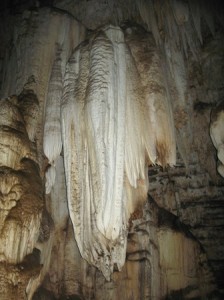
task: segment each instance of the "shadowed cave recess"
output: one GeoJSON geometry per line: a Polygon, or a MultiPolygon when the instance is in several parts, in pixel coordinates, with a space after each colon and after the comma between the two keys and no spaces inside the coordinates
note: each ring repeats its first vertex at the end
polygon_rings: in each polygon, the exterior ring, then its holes
{"type": "Polygon", "coordinates": [[[9,1],[3,0],[0,4],[0,256],[0,300],[48,300],[65,299],[128,300],[209,299],[224,300],[224,178],[224,13],[222,1],[164,0],[77,0],[9,1]]]}

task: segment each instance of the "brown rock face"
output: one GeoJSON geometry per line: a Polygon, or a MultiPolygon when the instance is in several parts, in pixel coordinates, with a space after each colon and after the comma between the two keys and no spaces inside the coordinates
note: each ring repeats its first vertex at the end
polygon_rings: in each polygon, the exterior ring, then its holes
{"type": "MultiPolygon", "coordinates": [[[[1,288],[2,299],[25,299],[27,285],[30,279],[39,274],[41,267],[38,253],[39,251],[34,247],[38,239],[41,217],[44,205],[42,180],[40,176],[35,146],[29,138],[27,128],[33,127],[31,121],[28,126],[26,117],[29,113],[27,107],[25,119],[23,115],[25,102],[22,94],[19,99],[15,96],[7,99],[1,100],[1,123],[0,128],[1,140],[0,155],[1,159],[0,168],[0,185],[1,207],[0,232],[1,280],[0,284],[1,288]]],[[[30,110],[33,111],[33,105],[37,107],[36,97],[30,90],[30,110]]]]}
{"type": "Polygon", "coordinates": [[[100,300],[137,299],[224,299],[224,268],[224,191],[223,150],[224,48],[223,11],[221,5],[204,1],[201,6],[195,1],[172,0],[163,2],[154,0],[128,1],[63,1],[45,1],[1,2],[0,53],[0,298],[4,300],[18,300],[95,299],[100,300]]]}

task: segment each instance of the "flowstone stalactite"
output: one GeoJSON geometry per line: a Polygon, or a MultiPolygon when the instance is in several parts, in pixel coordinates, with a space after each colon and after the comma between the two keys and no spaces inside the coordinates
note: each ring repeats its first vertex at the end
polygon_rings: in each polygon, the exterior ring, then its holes
{"type": "MultiPolygon", "coordinates": [[[[1,140],[0,144],[1,188],[1,261],[6,262],[6,271],[9,266],[17,275],[9,273],[9,278],[14,275],[15,279],[11,280],[6,276],[2,282],[4,299],[32,299],[33,295],[47,273],[51,258],[51,250],[53,242],[52,225],[49,226],[51,218],[48,213],[44,222],[42,214],[44,204],[42,182],[47,163],[42,150],[44,142],[49,147],[50,142],[49,127],[55,126],[54,119],[54,113],[51,118],[48,102],[53,103],[57,86],[57,70],[63,74],[67,60],[72,50],[83,38],[85,32],[84,27],[71,17],[56,10],[45,8],[40,10],[33,9],[9,18],[6,22],[2,22],[2,28],[7,28],[8,35],[5,41],[10,41],[12,52],[4,54],[5,50],[1,47],[1,53],[5,58],[4,62],[1,61],[1,94],[4,98],[10,94],[19,94],[18,98],[13,96],[9,99],[1,100],[1,140]],[[43,139],[44,126],[43,122],[45,118],[50,121],[46,123],[45,138],[43,139]],[[20,272],[20,264],[26,258],[27,260],[21,268],[25,271],[20,272]],[[13,26],[8,28],[8,23],[13,22],[13,26]],[[33,251],[38,254],[36,259],[33,251]],[[37,202],[38,196],[42,201],[37,202]],[[49,99],[45,105],[45,98],[49,99]],[[47,231],[47,235],[40,233],[47,231]],[[4,280],[8,280],[7,285],[4,280]],[[4,81],[2,76],[4,72],[4,81]],[[36,190],[39,185],[39,191],[36,190]]],[[[60,153],[60,149],[52,158],[51,151],[46,151],[47,158],[54,168],[57,163],[55,160],[60,153]]],[[[52,179],[47,184],[49,188],[54,184],[52,179]]],[[[58,95],[59,102],[62,97],[58,95]]]]}
{"type": "Polygon", "coordinates": [[[62,148],[61,130],[60,115],[60,105],[62,94],[62,81],[61,58],[61,51],[62,50],[58,49],[55,60],[53,64],[51,75],[49,83],[48,93],[46,107],[45,119],[44,128],[44,132],[43,149],[45,154],[49,161],[49,167],[46,173],[46,194],[49,194],[53,185],[55,181],[55,163],[61,152],[62,148]]]}
{"type": "Polygon", "coordinates": [[[67,191],[70,215],[73,223],[76,239],[82,256],[101,270],[108,279],[115,263],[120,271],[124,263],[126,254],[126,241],[129,216],[146,197],[147,189],[147,181],[146,170],[147,164],[174,165],[176,147],[171,113],[164,84],[164,79],[160,70],[161,60],[154,42],[151,36],[142,42],[138,39],[138,46],[136,39],[137,34],[133,34],[130,27],[127,43],[121,29],[110,25],[100,30],[86,43],[79,46],[69,61],[65,77],[65,84],[62,107],[62,125],[67,191]],[[144,66],[139,62],[144,54],[144,66]],[[146,54],[140,50],[143,46],[146,54]]]}
{"type": "MultiPolygon", "coordinates": [[[[6,28],[9,36],[8,39],[11,39],[10,49],[13,49],[9,54],[5,49],[2,55],[6,58],[2,64],[2,71],[4,78],[1,88],[0,97],[7,97],[8,95],[19,94],[24,90],[33,90],[37,97],[39,102],[39,114],[37,119],[33,117],[31,111],[29,117],[24,115],[24,118],[29,118],[28,124],[33,128],[27,130],[32,141],[35,137],[37,143],[38,161],[42,174],[44,164],[42,152],[43,152],[43,143],[49,150],[54,134],[48,142],[43,137],[43,128],[45,120],[49,118],[49,122],[46,121],[45,134],[49,131],[47,127],[51,126],[53,115],[52,117],[47,106],[54,101],[56,113],[58,110],[54,96],[57,91],[57,76],[64,74],[67,61],[72,51],[83,39],[85,35],[85,28],[73,18],[66,13],[55,9],[45,8],[39,9],[26,10],[21,14],[14,16],[8,22],[14,22],[12,29],[8,31],[8,23],[3,21],[2,28],[6,28]],[[35,129],[35,132],[30,131],[35,129]]],[[[52,162],[52,157],[48,157],[50,165],[52,162]]],[[[46,155],[55,152],[48,150],[46,155]]],[[[59,94],[56,98],[60,98],[59,94]]],[[[50,191],[50,184],[48,188],[50,191]]]]}

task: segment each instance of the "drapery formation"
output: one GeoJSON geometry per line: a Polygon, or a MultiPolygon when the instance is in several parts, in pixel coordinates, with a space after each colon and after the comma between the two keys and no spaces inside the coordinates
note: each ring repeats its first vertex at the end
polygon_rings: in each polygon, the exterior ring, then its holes
{"type": "MultiPolygon", "coordinates": [[[[96,34],[77,48],[70,58],[66,68],[61,108],[61,114],[59,108],[59,96],[62,92],[62,81],[60,73],[60,58],[56,58],[53,68],[49,88],[49,94],[46,111],[47,115],[44,134],[44,151],[50,162],[54,161],[61,153],[60,122],[61,117],[62,134],[69,212],[73,223],[75,235],[82,256],[92,264],[96,265],[108,279],[115,263],[119,270],[125,262],[127,229],[130,215],[146,197],[147,191],[147,164],[158,164],[163,166],[175,164],[176,147],[171,110],[166,88],[166,81],[162,72],[162,60],[151,35],[147,34],[142,41],[137,43],[136,38],[138,29],[129,29],[125,35],[119,27],[109,26],[99,30],[96,34]],[[51,98],[56,102],[52,107],[51,98]]],[[[47,180],[53,184],[55,176],[47,173],[47,180]]]]}
{"type": "Polygon", "coordinates": [[[212,31],[213,25],[213,18],[207,18],[208,7],[202,11],[196,4],[197,14],[193,13],[193,3],[185,4],[178,1],[171,1],[170,5],[164,4],[163,8],[151,1],[141,1],[136,4],[136,8],[150,34],[135,26],[124,25],[124,29],[114,26],[107,26],[97,30],[74,50],[68,62],[65,73],[62,69],[60,48],[57,52],[49,84],[44,135],[44,151],[51,165],[46,174],[46,192],[50,192],[55,176],[55,162],[59,156],[63,145],[63,150],[69,212],[73,224],[75,235],[81,254],[87,261],[97,266],[108,279],[115,264],[120,270],[125,260],[126,239],[130,214],[146,199],[147,187],[147,166],[155,164],[163,166],[176,164],[176,139],[179,151],[187,165],[189,155],[186,143],[186,132],[190,132],[185,118],[188,112],[187,77],[185,61],[190,51],[197,60],[199,45],[202,41],[200,19],[204,18],[212,31]]]}

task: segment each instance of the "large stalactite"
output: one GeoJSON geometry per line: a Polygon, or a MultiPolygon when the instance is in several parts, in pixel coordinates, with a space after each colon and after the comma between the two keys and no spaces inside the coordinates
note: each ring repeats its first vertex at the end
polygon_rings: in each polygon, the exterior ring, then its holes
{"type": "MultiPolygon", "coordinates": [[[[130,215],[146,198],[147,192],[147,177],[146,168],[147,164],[174,165],[176,148],[172,121],[165,91],[164,82],[161,72],[161,62],[151,35],[145,45],[145,52],[151,52],[144,61],[148,68],[149,77],[142,80],[140,74],[136,68],[136,61],[140,59],[142,51],[133,56],[131,50],[131,44],[126,43],[122,30],[117,27],[110,26],[100,30],[86,43],[75,51],[69,61],[65,77],[65,86],[62,107],[62,129],[67,191],[70,215],[74,226],[76,240],[82,255],[91,263],[100,268],[108,279],[115,263],[120,270],[125,261],[127,228],[130,215]]],[[[49,143],[50,153],[57,147],[58,142],[55,138],[55,142],[49,143]]],[[[142,47],[140,42],[138,48],[142,47]]]]}
{"type": "MultiPolygon", "coordinates": [[[[126,1],[115,1],[111,4],[96,1],[54,1],[54,8],[39,8],[35,2],[31,9],[19,11],[21,6],[15,6],[18,14],[12,15],[2,14],[2,28],[9,28],[7,37],[3,32],[0,50],[0,80],[1,84],[0,119],[0,286],[4,299],[62,299],[59,297],[77,297],[83,299],[167,299],[203,298],[222,299],[217,286],[223,288],[215,260],[203,232],[197,230],[197,217],[203,222],[204,210],[193,210],[195,199],[199,201],[208,195],[222,206],[223,182],[215,172],[214,151],[209,140],[210,112],[224,94],[220,79],[223,75],[222,66],[214,79],[209,76],[213,61],[223,58],[222,31],[221,27],[222,11],[210,6],[207,0],[203,7],[193,1],[126,1]],[[202,189],[203,184],[208,186],[212,182],[214,188],[202,189]],[[210,158],[205,163],[206,152],[210,158]],[[202,46],[205,40],[209,48],[202,46]],[[11,52],[4,52],[10,46],[11,52]]],[[[218,151],[218,158],[223,163],[222,113],[220,104],[213,111],[210,130],[213,143],[218,151]]],[[[223,175],[222,164],[217,170],[223,175]]],[[[222,247],[218,251],[224,257],[222,247]]],[[[219,214],[224,215],[220,207],[219,214]]]]}

